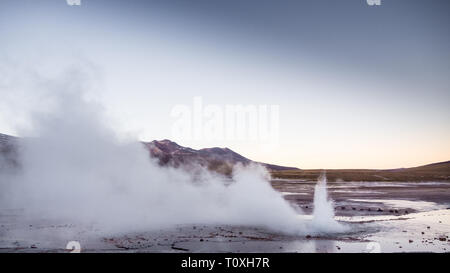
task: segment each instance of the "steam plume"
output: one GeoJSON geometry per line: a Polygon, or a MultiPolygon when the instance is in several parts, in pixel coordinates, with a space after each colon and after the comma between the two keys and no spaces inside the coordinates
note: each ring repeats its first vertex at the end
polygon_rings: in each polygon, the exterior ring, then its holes
{"type": "Polygon", "coordinates": [[[170,227],[174,225],[194,223],[244,225],[259,226],[278,231],[296,234],[309,234],[325,230],[334,231],[337,226],[332,217],[326,197],[326,188],[319,182],[316,188],[314,219],[312,224],[304,220],[300,220],[297,213],[269,183],[269,173],[260,165],[236,166],[233,171],[232,183],[227,183],[227,178],[198,167],[195,176],[185,170],[159,166],[155,161],[149,158],[148,153],[136,139],[120,140],[112,129],[107,127],[108,121],[99,105],[84,99],[80,90],[71,88],[67,91],[52,93],[52,107],[44,111],[37,112],[32,115],[32,138],[24,138],[21,150],[21,170],[17,175],[7,177],[0,174],[0,178],[5,182],[0,185],[4,193],[1,204],[24,209],[27,217],[34,219],[50,219],[84,225],[94,225],[103,231],[122,232],[170,227]],[[326,229],[321,226],[331,224],[326,229]]]}

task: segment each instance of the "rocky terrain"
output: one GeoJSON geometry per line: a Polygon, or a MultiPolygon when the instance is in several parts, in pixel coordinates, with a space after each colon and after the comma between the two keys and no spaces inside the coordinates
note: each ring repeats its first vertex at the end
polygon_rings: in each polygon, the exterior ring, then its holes
{"type": "MultiPolygon", "coordinates": [[[[398,183],[394,182],[333,182],[328,184],[328,190],[335,206],[336,220],[349,228],[348,232],[332,234],[313,234],[295,235],[285,234],[261,227],[245,226],[192,224],[179,225],[164,229],[147,230],[122,233],[102,233],[92,226],[85,226],[69,222],[60,222],[43,218],[39,221],[33,221],[20,217],[24,211],[0,208],[0,252],[22,253],[33,252],[68,252],[72,250],[67,244],[72,241],[80,242],[80,252],[177,252],[181,253],[202,252],[246,253],[251,252],[321,252],[349,253],[353,252],[448,252],[450,248],[449,234],[450,222],[450,212],[449,185],[445,182],[398,183]],[[422,189],[433,194],[422,197],[422,189]]],[[[312,219],[314,183],[295,181],[272,181],[276,188],[283,193],[289,202],[297,204],[300,210],[298,217],[307,220],[312,219]]]]}
{"type": "MultiPolygon", "coordinates": [[[[329,181],[327,191],[334,208],[335,220],[349,228],[347,232],[332,234],[304,234],[294,235],[284,234],[262,227],[247,226],[190,224],[174,226],[168,229],[136,231],[114,233],[100,232],[93,226],[58,219],[54,220],[45,218],[34,220],[24,217],[24,210],[5,207],[0,208],[0,252],[68,252],[73,249],[68,247],[69,242],[75,241],[79,243],[82,252],[277,252],[447,252],[450,248],[449,234],[450,220],[450,186],[448,182],[450,162],[442,162],[419,167],[384,170],[326,170],[329,181]]],[[[186,166],[190,164],[199,164],[215,171],[230,173],[233,165],[238,163],[247,164],[254,162],[227,148],[210,148],[197,150],[181,146],[169,140],[143,142],[152,157],[156,157],[161,165],[186,166]]],[[[317,178],[323,170],[304,170],[261,163],[267,167],[275,178],[270,181],[273,188],[298,210],[298,217],[307,221],[312,220],[314,209],[314,194],[317,178]]],[[[19,138],[0,134],[0,171],[8,170],[10,166],[17,164],[19,138]]]]}

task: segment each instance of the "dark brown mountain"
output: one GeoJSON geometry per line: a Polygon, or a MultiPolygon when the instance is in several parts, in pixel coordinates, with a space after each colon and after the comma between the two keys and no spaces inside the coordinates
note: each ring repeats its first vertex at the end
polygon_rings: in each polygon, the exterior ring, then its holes
{"type": "MultiPolygon", "coordinates": [[[[182,166],[196,165],[198,164],[211,170],[226,174],[230,174],[232,169],[235,164],[240,163],[246,165],[255,161],[253,161],[227,148],[220,148],[216,147],[197,150],[187,147],[183,147],[172,141],[166,140],[145,142],[142,142],[148,150],[151,156],[157,158],[161,165],[169,165],[177,167],[182,166]]],[[[0,159],[1,159],[12,164],[17,164],[17,154],[16,145],[19,140],[19,138],[3,134],[0,134],[0,159]]],[[[297,168],[287,167],[263,163],[258,163],[272,170],[298,170],[297,168]]]]}
{"type": "MultiPolygon", "coordinates": [[[[157,158],[161,165],[186,166],[197,164],[204,166],[211,170],[226,174],[230,174],[233,166],[238,163],[247,164],[255,162],[227,148],[208,148],[196,150],[191,148],[181,146],[176,143],[169,140],[156,141],[143,143],[148,150],[151,156],[157,158]]],[[[328,179],[332,181],[336,180],[353,181],[450,181],[450,161],[447,161],[409,168],[403,168],[384,170],[356,169],[346,169],[340,170],[336,169],[326,170],[328,179]]],[[[263,163],[258,163],[267,167],[271,172],[274,178],[298,179],[307,180],[315,180],[321,174],[323,170],[301,170],[297,168],[280,166],[263,163]]],[[[20,138],[9,136],[4,134],[0,134],[0,169],[18,165],[18,160],[17,143],[20,142],[20,138]]]]}
{"type": "Polygon", "coordinates": [[[298,168],[281,166],[271,164],[255,162],[235,152],[228,148],[221,148],[217,147],[211,148],[206,148],[197,150],[187,147],[183,147],[172,141],[166,139],[166,140],[146,142],[144,144],[148,149],[151,155],[152,156],[158,158],[161,165],[169,164],[175,166],[197,164],[206,167],[211,170],[226,174],[230,174],[233,166],[238,163],[245,165],[252,163],[258,163],[264,166],[270,170],[298,170],[298,168]]]}

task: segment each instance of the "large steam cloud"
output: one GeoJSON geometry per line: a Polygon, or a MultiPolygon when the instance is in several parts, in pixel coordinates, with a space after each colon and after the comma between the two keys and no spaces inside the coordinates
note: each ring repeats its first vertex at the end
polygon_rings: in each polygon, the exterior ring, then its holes
{"type": "Polygon", "coordinates": [[[160,167],[136,139],[122,140],[110,128],[101,107],[97,104],[87,100],[80,89],[70,85],[67,89],[62,83],[59,90],[50,93],[51,102],[45,111],[37,111],[32,114],[30,137],[23,139],[20,151],[21,159],[20,172],[13,174],[0,174],[2,195],[1,205],[24,209],[25,215],[32,219],[49,219],[84,225],[94,225],[104,231],[129,231],[158,229],[180,224],[223,224],[256,226],[293,234],[300,234],[340,231],[342,227],[332,220],[333,215],[321,206],[331,206],[322,195],[318,197],[317,210],[312,221],[298,218],[298,211],[286,202],[269,184],[269,175],[263,167],[257,165],[247,166],[235,166],[232,180],[198,167],[195,172],[167,167],[160,167]]]}

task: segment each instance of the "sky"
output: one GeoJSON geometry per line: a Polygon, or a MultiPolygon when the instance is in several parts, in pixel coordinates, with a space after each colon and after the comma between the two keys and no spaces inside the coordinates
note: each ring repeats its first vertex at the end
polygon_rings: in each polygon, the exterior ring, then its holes
{"type": "MultiPolygon", "coordinates": [[[[446,0],[382,0],[381,6],[368,6],[365,0],[313,0],[303,1],[229,0],[155,1],[81,0],[81,6],[70,6],[63,0],[2,0],[0,6],[0,132],[22,136],[20,128],[26,127],[32,112],[45,108],[40,90],[42,86],[40,79],[63,78],[68,81],[81,81],[88,99],[98,102],[108,115],[112,126],[120,133],[136,135],[140,140],[171,139],[182,145],[194,148],[213,147],[228,147],[252,160],[302,168],[386,168],[411,167],[450,159],[450,2],[446,0]],[[229,105],[277,105],[279,114],[276,124],[276,144],[250,139],[194,137],[181,137],[172,131],[178,119],[172,115],[177,106],[183,105],[194,112],[196,97],[205,106],[213,106],[222,111],[229,105]]],[[[201,124],[206,125],[209,119],[202,116],[201,124]]]]}

